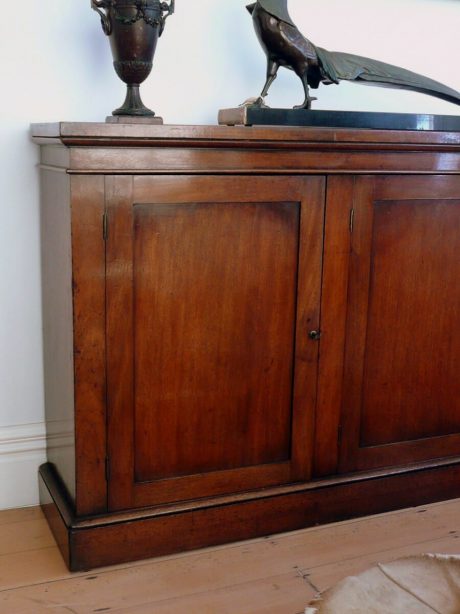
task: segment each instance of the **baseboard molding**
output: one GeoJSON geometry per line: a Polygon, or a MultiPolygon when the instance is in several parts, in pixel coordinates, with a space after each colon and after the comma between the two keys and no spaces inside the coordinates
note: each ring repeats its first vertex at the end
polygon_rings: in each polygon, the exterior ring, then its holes
{"type": "Polygon", "coordinates": [[[6,509],[38,505],[39,501],[38,484],[38,467],[46,461],[46,432],[45,423],[33,423],[23,425],[0,427],[0,509],[6,509]]]}

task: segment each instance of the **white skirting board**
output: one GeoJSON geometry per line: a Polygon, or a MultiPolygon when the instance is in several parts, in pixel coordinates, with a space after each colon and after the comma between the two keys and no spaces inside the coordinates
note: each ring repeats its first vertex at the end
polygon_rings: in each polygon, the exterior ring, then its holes
{"type": "Polygon", "coordinates": [[[0,427],[0,509],[5,509],[38,505],[39,501],[38,490],[38,466],[46,461],[46,431],[44,422],[23,425],[0,427]]]}

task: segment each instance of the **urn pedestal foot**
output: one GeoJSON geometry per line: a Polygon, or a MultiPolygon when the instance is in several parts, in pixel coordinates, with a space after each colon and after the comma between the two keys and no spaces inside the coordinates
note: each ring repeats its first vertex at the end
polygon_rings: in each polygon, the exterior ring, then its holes
{"type": "Polygon", "coordinates": [[[144,117],[154,117],[155,113],[143,104],[140,94],[140,86],[133,84],[127,84],[127,92],[125,100],[122,106],[114,111],[113,112],[114,117],[115,116],[144,117]]]}
{"type": "Polygon", "coordinates": [[[164,123],[163,118],[158,116],[146,116],[142,117],[128,116],[112,116],[114,115],[106,117],[106,123],[115,124],[131,124],[154,125],[163,125],[164,123]]]}

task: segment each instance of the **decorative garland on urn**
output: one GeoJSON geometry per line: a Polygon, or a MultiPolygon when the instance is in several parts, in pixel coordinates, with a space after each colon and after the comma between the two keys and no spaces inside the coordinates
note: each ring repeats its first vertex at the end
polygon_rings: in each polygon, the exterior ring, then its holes
{"type": "Polygon", "coordinates": [[[92,0],[92,7],[99,13],[104,33],[109,36],[112,32],[112,24],[109,16],[100,9],[111,10],[111,15],[121,24],[127,26],[133,25],[142,19],[149,25],[153,27],[160,26],[160,37],[164,29],[166,18],[175,12],[175,0],[171,0],[170,6],[165,2],[160,2],[160,0],[132,0],[128,2],[124,0],[97,0],[92,0]],[[133,17],[126,17],[120,14],[119,9],[135,8],[137,11],[133,17]],[[152,18],[148,16],[147,11],[155,11],[159,16],[152,18]]]}

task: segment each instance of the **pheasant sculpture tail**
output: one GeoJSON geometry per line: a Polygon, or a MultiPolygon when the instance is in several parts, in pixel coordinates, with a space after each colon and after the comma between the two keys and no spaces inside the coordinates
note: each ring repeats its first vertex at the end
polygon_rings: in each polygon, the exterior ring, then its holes
{"type": "Polygon", "coordinates": [[[365,57],[339,52],[331,52],[316,46],[303,36],[290,17],[286,0],[258,0],[247,7],[252,16],[256,33],[267,57],[267,80],[260,96],[255,103],[261,106],[281,66],[294,71],[301,80],[305,91],[305,100],[298,108],[310,109],[313,99],[309,93],[310,88],[316,89],[321,84],[337,84],[343,80],[356,82],[368,85],[409,90],[430,95],[455,104],[460,105],[460,93],[445,85],[429,78],[399,67],[365,57]]]}

